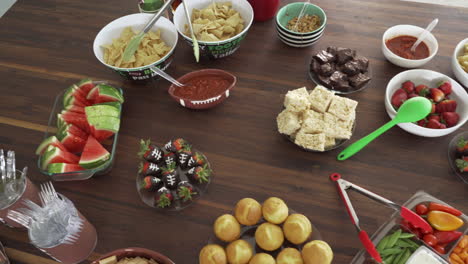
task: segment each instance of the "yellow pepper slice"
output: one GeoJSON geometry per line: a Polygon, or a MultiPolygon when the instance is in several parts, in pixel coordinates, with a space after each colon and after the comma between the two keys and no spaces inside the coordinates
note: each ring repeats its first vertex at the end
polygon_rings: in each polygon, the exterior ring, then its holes
{"type": "Polygon", "coordinates": [[[452,231],[456,230],[461,227],[464,223],[462,219],[451,214],[445,212],[439,211],[430,211],[427,216],[427,219],[430,225],[434,228],[440,231],[452,231]]]}

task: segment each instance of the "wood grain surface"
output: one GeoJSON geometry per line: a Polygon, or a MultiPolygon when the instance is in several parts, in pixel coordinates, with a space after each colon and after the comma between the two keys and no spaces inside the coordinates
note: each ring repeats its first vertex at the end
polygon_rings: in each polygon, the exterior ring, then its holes
{"type": "MultiPolygon", "coordinates": [[[[434,33],[439,42],[439,54],[425,68],[453,76],[450,69],[450,59],[455,45],[466,36],[468,9],[455,8],[397,1],[367,0],[314,0],[328,14],[328,23],[324,36],[316,45],[303,49],[291,48],[278,40],[273,20],[254,24],[237,52],[225,59],[195,63],[191,48],[182,41],[178,42],[174,62],[167,71],[175,77],[191,71],[206,68],[216,68],[229,71],[238,77],[238,83],[225,103],[208,111],[191,111],[180,106],[167,95],[168,82],[159,80],[141,86],[124,80],[101,64],[93,55],[92,43],[99,30],[113,19],[137,11],[136,1],[122,0],[83,1],[69,0],[21,0],[0,19],[0,148],[16,150],[18,167],[29,166],[31,177],[37,184],[47,179],[38,172],[34,151],[42,138],[55,97],[64,88],[84,77],[111,81],[124,88],[125,101],[115,163],[111,173],[84,181],[55,183],[56,188],[75,203],[77,207],[95,226],[98,232],[98,244],[90,260],[115,249],[138,246],[161,252],[177,263],[198,263],[198,253],[212,234],[212,224],[217,216],[229,212],[240,198],[251,197],[261,201],[270,196],[282,197],[291,208],[308,216],[335,252],[334,264],[348,263],[362,247],[334,186],[328,179],[329,173],[339,172],[347,179],[401,204],[419,190],[424,190],[467,213],[467,187],[452,173],[447,160],[447,146],[454,134],[438,138],[418,137],[395,127],[346,162],[337,162],[336,157],[341,149],[323,153],[305,153],[277,133],[275,118],[282,106],[282,97],[288,90],[304,86],[315,87],[306,75],[311,53],[331,45],[353,48],[370,59],[373,75],[371,85],[365,90],[348,97],[360,101],[357,110],[357,127],[350,143],[364,136],[389,120],[384,107],[384,93],[387,82],[396,74],[404,70],[387,62],[380,49],[382,33],[394,24],[410,24],[424,26],[437,16],[441,20],[434,33]],[[192,206],[178,213],[164,213],[148,207],[140,199],[135,189],[138,143],[141,138],[152,138],[158,145],[176,137],[186,138],[209,158],[216,175],[206,194],[192,206]]],[[[0,226],[0,237],[14,263],[53,263],[42,253],[29,244],[26,232],[0,226]]],[[[372,234],[393,212],[363,197],[351,194],[363,227],[372,234]]]]}

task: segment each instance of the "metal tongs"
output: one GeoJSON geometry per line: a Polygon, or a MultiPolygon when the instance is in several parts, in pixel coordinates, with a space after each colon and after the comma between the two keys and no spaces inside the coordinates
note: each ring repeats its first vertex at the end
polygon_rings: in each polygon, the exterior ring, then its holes
{"type": "Polygon", "coordinates": [[[348,213],[359,234],[359,237],[366,250],[373,259],[379,263],[383,263],[382,259],[374,244],[370,239],[366,231],[362,230],[359,225],[359,220],[348,195],[346,190],[351,189],[375,201],[385,205],[399,212],[401,217],[409,222],[414,226],[421,229],[426,233],[432,232],[432,228],[424,219],[408,208],[395,203],[385,198],[354,184],[345,180],[341,179],[341,175],[337,173],[330,174],[330,179],[337,184],[338,191],[346,207],[348,213]]]}

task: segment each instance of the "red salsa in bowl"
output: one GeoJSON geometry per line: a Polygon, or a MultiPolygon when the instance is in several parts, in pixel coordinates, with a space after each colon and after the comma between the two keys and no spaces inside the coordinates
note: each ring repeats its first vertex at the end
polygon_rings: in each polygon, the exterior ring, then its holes
{"type": "Polygon", "coordinates": [[[411,48],[418,38],[412,36],[406,35],[401,35],[403,36],[398,36],[390,39],[385,42],[387,48],[395,54],[403,58],[413,60],[417,60],[424,59],[430,56],[430,52],[427,44],[423,41],[416,47],[415,52],[411,52],[411,48]]]}
{"type": "Polygon", "coordinates": [[[169,93],[173,99],[180,103],[182,106],[193,109],[205,109],[213,107],[223,101],[228,97],[229,97],[230,91],[235,85],[237,80],[235,76],[225,71],[214,69],[206,69],[188,73],[177,80],[186,86],[182,87],[179,87],[172,84],[169,88],[169,93]]]}

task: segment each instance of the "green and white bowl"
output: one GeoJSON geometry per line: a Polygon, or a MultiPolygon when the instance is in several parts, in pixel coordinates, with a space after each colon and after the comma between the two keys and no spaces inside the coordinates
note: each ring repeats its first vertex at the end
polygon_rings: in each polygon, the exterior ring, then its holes
{"type": "Polygon", "coordinates": [[[118,18],[105,26],[97,35],[94,41],[93,48],[96,58],[102,63],[126,79],[136,81],[143,81],[160,76],[151,69],[153,67],[157,67],[164,70],[169,66],[172,61],[174,52],[178,39],[177,31],[174,25],[171,21],[164,17],[159,18],[151,30],[161,29],[161,38],[171,49],[163,58],[145,66],[133,68],[121,68],[109,65],[103,61],[104,49],[100,46],[112,43],[112,40],[120,37],[120,35],[125,28],[130,26],[135,32],[139,32],[153,16],[153,14],[137,13],[118,18]]]}
{"type": "MultiPolygon", "coordinates": [[[[207,42],[198,40],[201,54],[213,59],[223,58],[233,54],[240,46],[240,42],[245,38],[249,29],[252,24],[254,15],[253,10],[250,4],[247,0],[232,0],[232,6],[241,16],[244,21],[244,30],[235,36],[225,40],[214,42],[207,42]]],[[[174,14],[174,23],[177,30],[186,41],[193,47],[193,42],[191,37],[184,34],[187,21],[183,5],[179,5],[174,14]]],[[[189,4],[189,13],[191,17],[193,7],[194,8],[199,9],[205,8],[211,4],[213,0],[192,0],[188,2],[189,4]]],[[[219,1],[215,0],[215,2],[226,2],[224,1],[219,1]]]]}

